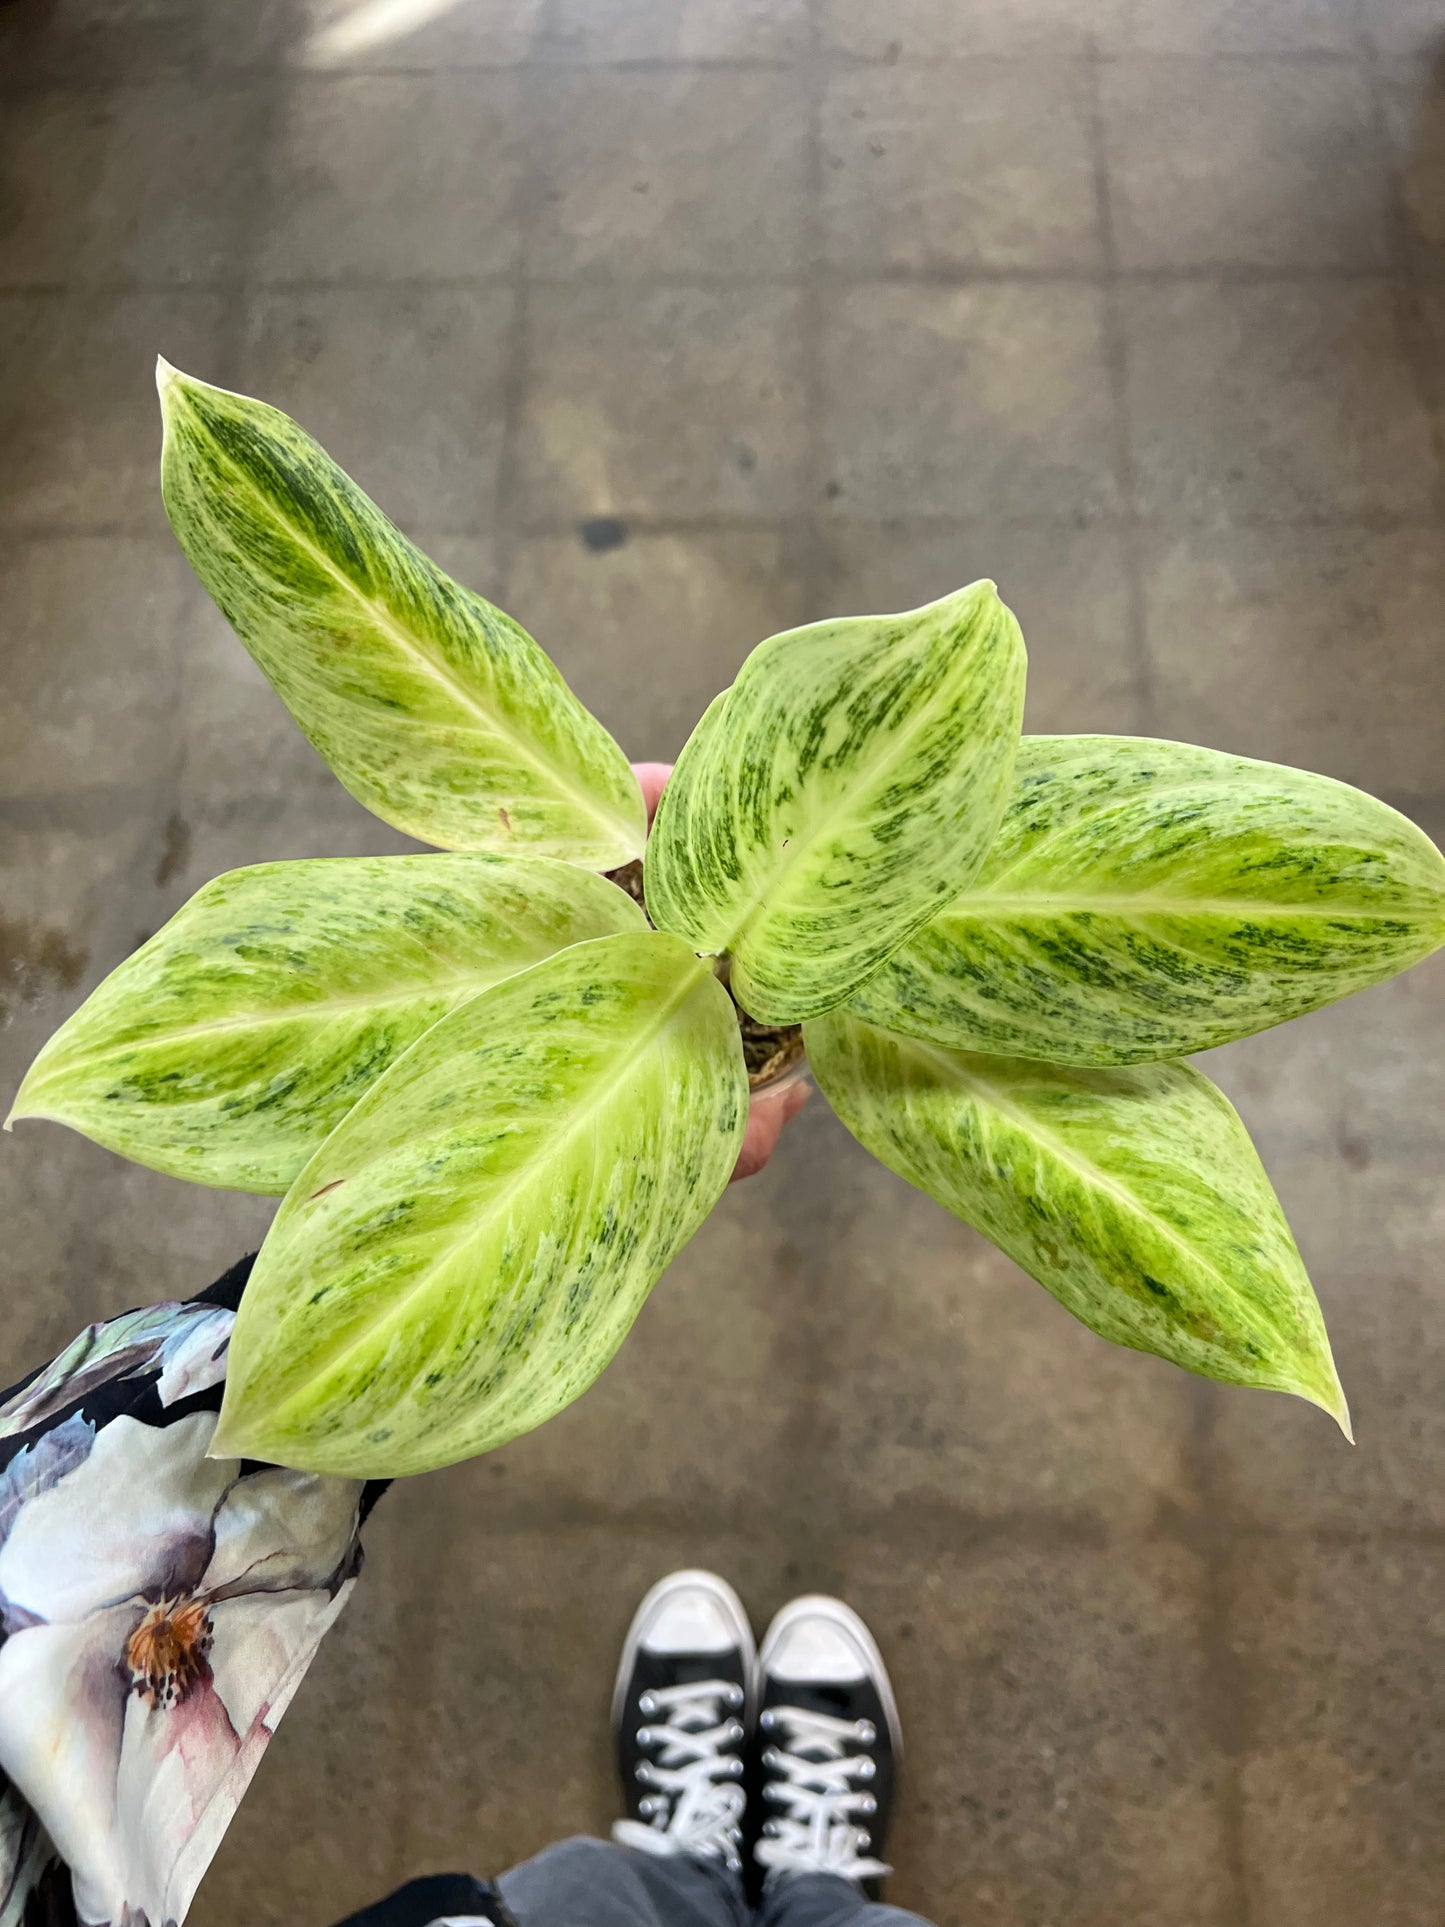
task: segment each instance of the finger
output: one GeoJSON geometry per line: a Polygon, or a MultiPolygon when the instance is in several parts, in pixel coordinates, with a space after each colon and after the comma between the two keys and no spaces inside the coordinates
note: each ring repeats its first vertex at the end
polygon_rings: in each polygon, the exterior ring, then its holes
{"type": "Polygon", "coordinates": [[[673,768],[672,764],[657,762],[643,762],[631,765],[645,799],[648,812],[649,828],[655,814],[662,791],[673,768]]]}
{"type": "Polygon", "coordinates": [[[766,1166],[786,1125],[800,1111],[811,1095],[811,1085],[800,1082],[779,1093],[757,1097],[751,1103],[744,1139],[731,1181],[735,1182],[757,1174],[766,1166]]]}
{"type": "Polygon", "coordinates": [[[783,1121],[780,1106],[765,1101],[751,1106],[742,1146],[730,1181],[735,1182],[758,1174],[768,1163],[781,1133],[783,1121]]]}

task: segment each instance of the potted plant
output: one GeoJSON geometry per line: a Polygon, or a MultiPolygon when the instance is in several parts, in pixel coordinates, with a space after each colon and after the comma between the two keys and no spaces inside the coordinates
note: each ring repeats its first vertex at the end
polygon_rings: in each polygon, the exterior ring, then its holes
{"type": "Polygon", "coordinates": [[[763,641],[701,719],[666,786],[650,836],[642,792],[621,750],[512,619],[435,569],[295,423],[271,408],[161,366],[164,499],[190,562],[318,751],[363,804],[444,854],[263,864],[217,877],[104,982],[40,1052],[11,1115],[58,1119],[156,1170],[283,1198],[240,1306],[215,1452],[364,1477],[418,1472],[494,1446],[556,1413],[604,1368],[663,1270],[716,1204],[738,1155],[751,1091],[808,1067],[844,1124],[887,1165],[990,1238],[1098,1334],[1214,1378],[1297,1393],[1349,1424],[1321,1315],[1290,1231],[1243,1125],[1222,1093],[1182,1057],[1297,1016],[1415,964],[1445,939],[1445,860],[1418,828],[1377,800],[1324,777],[1181,744],[1122,737],[1021,737],[1026,655],[1017,623],[987,581],[905,614],[821,622],[763,641]]]}

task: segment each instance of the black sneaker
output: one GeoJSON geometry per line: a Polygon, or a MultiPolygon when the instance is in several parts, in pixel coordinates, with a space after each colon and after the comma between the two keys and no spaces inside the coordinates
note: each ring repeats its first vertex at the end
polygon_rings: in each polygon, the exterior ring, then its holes
{"type": "Polygon", "coordinates": [[[758,1660],[761,1797],[766,1814],[753,1855],[769,1881],[801,1873],[830,1873],[859,1884],[875,1899],[878,1881],[892,1869],[880,1858],[891,1813],[901,1738],[893,1691],[879,1649],[862,1619],[843,1602],[822,1595],[796,1599],[780,1611],[765,1634],[758,1660]]]}
{"type": "Polygon", "coordinates": [[[720,1860],[734,1873],[742,1872],[741,1841],[746,1796],[743,1783],[756,1649],[746,1613],[732,1588],[711,1572],[678,1571],[654,1585],[639,1607],[625,1641],[613,1701],[612,1722],[627,1817],[614,1823],[613,1836],[620,1844],[661,1855],[683,1855],[720,1860]]]}

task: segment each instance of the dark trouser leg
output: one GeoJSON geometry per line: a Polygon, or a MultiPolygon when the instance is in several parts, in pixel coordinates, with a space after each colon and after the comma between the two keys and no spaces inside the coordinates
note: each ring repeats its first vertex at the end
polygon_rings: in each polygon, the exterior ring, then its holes
{"type": "Polygon", "coordinates": [[[427,1927],[441,1919],[480,1919],[490,1921],[492,1916],[488,1890],[472,1876],[458,1874],[436,1874],[413,1879],[379,1901],[339,1922],[337,1927],[427,1927]]]}
{"type": "Polygon", "coordinates": [[[801,1874],[768,1881],[758,1919],[759,1927],[929,1927],[918,1915],[869,1901],[855,1884],[831,1875],[801,1874]]]}
{"type": "Polygon", "coordinates": [[[591,1838],[576,1838],[558,1843],[500,1878],[496,1886],[521,1927],[747,1927],[750,1917],[739,1882],[717,1862],[646,1854],[591,1838]]]}

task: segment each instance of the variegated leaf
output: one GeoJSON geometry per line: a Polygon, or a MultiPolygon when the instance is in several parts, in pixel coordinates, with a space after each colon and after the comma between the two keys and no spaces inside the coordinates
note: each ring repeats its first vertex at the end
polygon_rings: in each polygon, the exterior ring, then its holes
{"type": "Polygon", "coordinates": [[[1026,655],[1017,623],[986,581],[918,610],[895,616],[831,621],[775,636],[752,651],[732,687],[713,702],[685,747],[662,797],[646,856],[646,900],[653,920],[707,954],[730,954],[733,991],[746,1011],[765,1022],[790,1022],[835,1006],[970,879],[988,849],[1007,796],[1022,710],[1026,655]]]}
{"type": "Polygon", "coordinates": [[[1445,859],[1422,832],[1386,804],[1332,779],[1193,746],[1125,737],[1024,737],[1013,792],[996,840],[975,880],[861,987],[847,1008],[868,1022],[953,1047],[1068,1063],[1103,1065],[1176,1057],[1248,1035],[1338,999],[1411,966],[1445,940],[1445,859]]]}
{"type": "Polygon", "coordinates": [[[649,931],[579,944],[479,995],[434,1026],[360,1101],[303,1171],[280,1209],[244,1294],[233,1337],[225,1404],[213,1451],[359,1477],[422,1471],[488,1449],[543,1422],[585,1389],[613,1355],[656,1279],[708,1214],[727,1183],[741,1143],[749,1097],[734,1009],[713,972],[674,937],[649,931]]]}
{"type": "Polygon", "coordinates": [[[461,850],[548,855],[604,871],[641,856],[647,818],[638,786],[618,745],[572,694],[544,653],[513,620],[440,572],[293,421],[272,407],[186,377],[161,362],[158,377],[164,419],[163,496],[173,530],[194,569],[318,751],[354,796],[387,822],[430,843],[461,850]]]}
{"type": "Polygon", "coordinates": [[[1209,1378],[1290,1392],[1323,1407],[1349,1435],[1349,1419],[1318,1305],[1286,1220],[1243,1125],[1225,1096],[1199,1072],[1175,1063],[1091,1071],[950,1050],[876,1029],[840,1011],[805,1026],[810,1060],[821,1089],[847,1127],[883,1163],[985,1235],[1095,1332],[1116,1343],[1157,1355],[1209,1378]]]}
{"type": "Polygon", "coordinates": [[[207,883],[160,932],[117,968],[44,1048],[21,1086],[11,1118],[52,1118],[143,1164],[181,1178],[248,1191],[280,1194],[364,1091],[429,1028],[457,1004],[574,942],[646,928],[641,909],[609,881],[553,859],[458,854],[281,862],[235,870],[207,883]]]}

